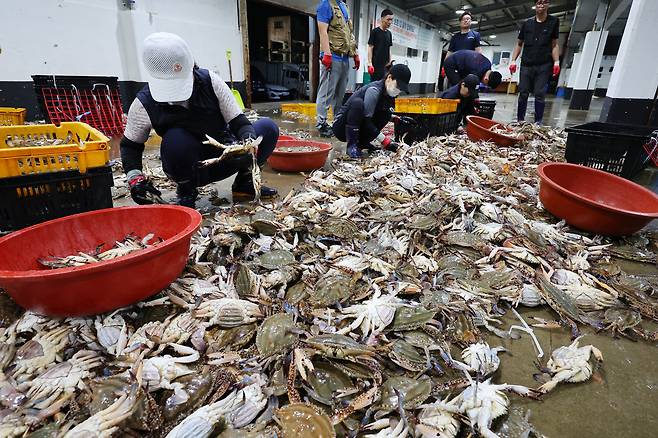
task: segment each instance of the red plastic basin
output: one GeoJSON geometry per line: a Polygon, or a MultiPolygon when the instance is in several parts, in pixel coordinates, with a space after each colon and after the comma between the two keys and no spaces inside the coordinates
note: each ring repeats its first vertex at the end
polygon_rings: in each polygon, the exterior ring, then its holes
{"type": "Polygon", "coordinates": [[[154,205],[99,210],[65,217],[42,223],[10,234],[0,239],[0,285],[21,306],[39,313],[54,316],[79,316],[96,314],[127,306],[161,291],[180,275],[187,261],[191,237],[201,224],[201,215],[195,210],[184,207],[169,205],[154,205]],[[105,243],[108,249],[115,241],[124,239],[130,232],[142,238],[150,233],[165,240],[155,246],[115,259],[79,267],[52,269],[41,266],[37,260],[51,255],[64,256],[92,250],[101,243],[105,243]]]}
{"type": "Polygon", "coordinates": [[[500,146],[512,146],[524,139],[523,138],[515,136],[501,134],[490,131],[490,128],[496,125],[500,125],[504,127],[505,125],[499,122],[481,117],[472,115],[466,117],[468,123],[466,127],[467,136],[473,141],[490,141],[494,142],[500,146]]]}
{"type": "Polygon", "coordinates": [[[275,149],[268,160],[269,166],[276,170],[290,172],[312,171],[323,167],[332,148],[331,144],[313,141],[295,139],[297,140],[284,140],[278,141],[275,149]],[[279,148],[283,147],[300,148],[310,146],[315,146],[320,148],[320,150],[307,152],[298,151],[282,152],[279,148]]]}
{"type": "Polygon", "coordinates": [[[297,138],[293,136],[287,135],[279,135],[278,140],[279,141],[296,140],[297,140],[297,138]]]}
{"type": "Polygon", "coordinates": [[[549,162],[541,164],[537,169],[540,179],[540,199],[545,208],[554,215],[565,220],[569,224],[580,229],[603,235],[618,236],[631,234],[641,229],[658,216],[658,196],[649,190],[623,178],[598,170],[574,164],[549,162]]]}

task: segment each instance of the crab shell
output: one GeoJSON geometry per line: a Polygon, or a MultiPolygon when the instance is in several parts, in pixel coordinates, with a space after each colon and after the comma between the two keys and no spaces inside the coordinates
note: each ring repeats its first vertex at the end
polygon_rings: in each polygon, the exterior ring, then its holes
{"type": "Polygon", "coordinates": [[[148,387],[150,392],[163,388],[172,389],[171,382],[176,379],[183,376],[194,373],[195,371],[182,364],[177,362],[178,358],[168,355],[150,358],[143,361],[143,378],[144,382],[148,387]]]}
{"type": "Polygon", "coordinates": [[[271,270],[278,269],[285,266],[295,263],[295,258],[293,253],[289,251],[285,250],[272,250],[259,256],[255,260],[256,264],[257,264],[265,269],[271,270]]]}
{"type": "MultiPolygon", "coordinates": [[[[460,421],[454,417],[453,413],[441,407],[446,403],[436,403],[432,405],[423,406],[418,418],[418,423],[415,429],[417,433],[420,433],[420,438],[454,438],[460,430],[460,421]]],[[[451,404],[456,408],[458,406],[451,404]]]]}
{"type": "Polygon", "coordinates": [[[131,416],[134,409],[138,391],[138,387],[133,387],[130,393],[125,393],[107,408],[95,414],[76,426],[65,434],[62,438],[81,438],[93,436],[99,438],[109,438],[117,431],[118,425],[131,416]]]}
{"type": "Polygon", "coordinates": [[[424,371],[427,367],[427,359],[418,352],[415,347],[403,340],[399,339],[393,342],[389,356],[389,358],[398,365],[410,371],[424,371]]]}
{"type": "Polygon", "coordinates": [[[283,351],[294,344],[299,336],[290,331],[296,327],[291,315],[283,313],[279,313],[271,316],[264,320],[258,329],[256,337],[256,345],[260,354],[264,356],[268,356],[283,351]]]}
{"type": "Polygon", "coordinates": [[[470,345],[462,351],[462,358],[470,367],[474,371],[476,371],[483,375],[488,375],[494,373],[498,368],[500,364],[500,360],[497,356],[498,348],[491,349],[486,342],[478,342],[478,343],[470,345]]]}
{"type": "Polygon", "coordinates": [[[480,411],[485,403],[491,403],[491,409],[489,421],[490,422],[505,414],[509,405],[509,400],[506,394],[496,388],[498,385],[491,385],[488,380],[477,385],[473,384],[466,388],[457,398],[460,404],[460,410],[463,412],[469,412],[469,416],[476,417],[480,415],[480,411]]]}
{"type": "Polygon", "coordinates": [[[90,370],[102,364],[102,359],[95,352],[82,350],[78,352],[69,360],[50,367],[43,373],[30,382],[30,387],[27,396],[31,403],[39,409],[45,409],[63,392],[71,393],[77,388],[83,386],[83,380],[91,375],[90,370]]]}
{"type": "Polygon", "coordinates": [[[311,405],[300,403],[294,403],[285,406],[275,412],[275,416],[281,426],[282,432],[284,438],[335,438],[336,434],[329,418],[317,408],[311,405]]]}
{"type": "Polygon", "coordinates": [[[39,334],[19,348],[15,354],[15,361],[16,367],[13,372],[14,378],[18,381],[23,381],[30,375],[34,373],[43,371],[47,366],[56,361],[61,361],[60,353],[68,343],[68,327],[60,327],[44,334],[39,334]]]}
{"type": "Polygon", "coordinates": [[[403,409],[414,409],[419,406],[431,395],[432,385],[430,378],[426,375],[418,379],[414,379],[402,376],[396,376],[386,380],[382,386],[381,392],[380,407],[383,411],[389,411],[398,408],[398,397],[395,391],[396,390],[403,396],[403,409]]]}
{"type": "Polygon", "coordinates": [[[592,346],[578,347],[578,339],[569,346],[560,347],[553,352],[550,359],[547,364],[547,368],[553,373],[557,373],[562,370],[568,369],[573,370],[577,369],[579,371],[565,381],[573,383],[586,381],[591,377],[593,369],[589,360],[592,349],[592,346]]]}
{"type": "Polygon", "coordinates": [[[222,417],[227,415],[232,412],[243,404],[242,398],[237,396],[237,391],[234,391],[223,399],[209,405],[204,406],[198,409],[172,429],[166,436],[168,438],[178,438],[189,437],[202,438],[209,437],[214,429],[215,425],[222,417]]]}
{"type": "Polygon", "coordinates": [[[246,300],[227,298],[222,298],[203,302],[195,312],[194,316],[198,318],[209,318],[208,325],[218,325],[226,328],[230,328],[254,322],[259,318],[263,316],[258,305],[246,300]]]}

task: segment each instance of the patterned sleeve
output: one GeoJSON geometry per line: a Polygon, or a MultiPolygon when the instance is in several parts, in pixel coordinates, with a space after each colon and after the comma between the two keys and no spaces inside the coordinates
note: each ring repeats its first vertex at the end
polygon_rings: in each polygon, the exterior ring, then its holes
{"type": "Polygon", "coordinates": [[[213,89],[218,100],[221,113],[227,123],[229,122],[239,115],[243,113],[238,104],[231,90],[225,82],[218,74],[212,71],[209,71],[213,89]]]}
{"type": "Polygon", "coordinates": [[[124,136],[129,140],[136,143],[144,143],[148,140],[152,125],[148,113],[139,99],[135,98],[130,107],[128,113],[126,126],[124,132],[124,136]]]}

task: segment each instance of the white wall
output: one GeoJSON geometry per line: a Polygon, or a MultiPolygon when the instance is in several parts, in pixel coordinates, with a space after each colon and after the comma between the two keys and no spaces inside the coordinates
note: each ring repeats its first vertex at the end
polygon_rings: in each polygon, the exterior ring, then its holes
{"type": "Polygon", "coordinates": [[[234,81],[243,81],[242,41],[238,27],[237,2],[233,0],[136,0],[132,10],[123,9],[119,0],[23,0],[2,3],[3,24],[0,28],[0,81],[30,81],[32,74],[119,76],[119,80],[147,81],[141,65],[141,43],[148,34],[159,31],[174,32],[186,39],[199,65],[219,72],[222,77],[228,78],[228,66],[225,57],[226,48],[231,50],[234,81]]]}

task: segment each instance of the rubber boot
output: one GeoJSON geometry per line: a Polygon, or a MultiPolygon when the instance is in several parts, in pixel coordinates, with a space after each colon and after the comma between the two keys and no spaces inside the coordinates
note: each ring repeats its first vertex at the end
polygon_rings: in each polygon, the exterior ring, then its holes
{"type": "MultiPolygon", "coordinates": [[[[246,169],[238,171],[232,187],[233,200],[253,200],[255,197],[255,191],[253,185],[252,174],[251,169],[246,169]]],[[[261,188],[261,198],[272,198],[278,195],[278,190],[262,185],[261,188]]]]}
{"type": "Polygon", "coordinates": [[[545,101],[540,101],[536,99],[535,100],[535,123],[539,125],[542,125],[545,106],[545,101]]]}
{"type": "Polygon", "coordinates": [[[195,185],[190,181],[185,181],[183,182],[178,182],[176,191],[179,205],[191,208],[195,208],[195,203],[198,196],[198,192],[195,185]]]}
{"type": "Polygon", "coordinates": [[[362,157],[361,151],[359,147],[359,126],[348,125],[345,128],[346,130],[347,152],[348,156],[355,159],[362,157]]]}
{"type": "Polygon", "coordinates": [[[527,108],[528,100],[519,98],[518,102],[517,115],[517,120],[522,123],[525,119],[527,108]]]}

